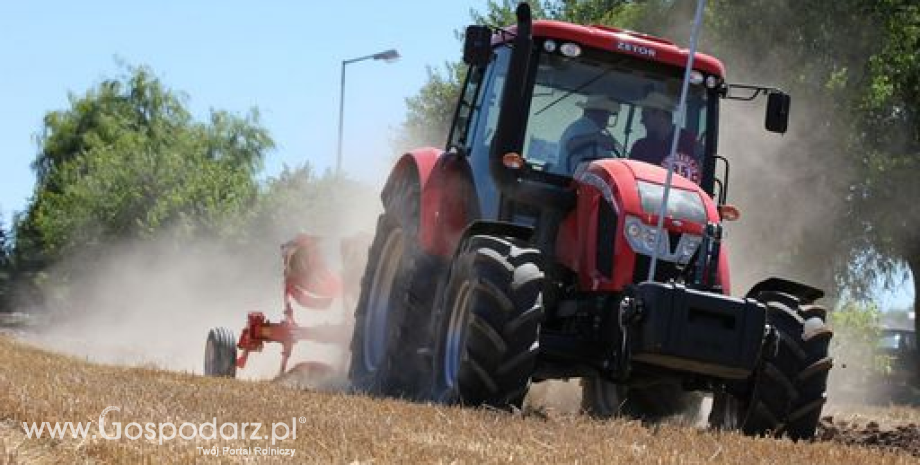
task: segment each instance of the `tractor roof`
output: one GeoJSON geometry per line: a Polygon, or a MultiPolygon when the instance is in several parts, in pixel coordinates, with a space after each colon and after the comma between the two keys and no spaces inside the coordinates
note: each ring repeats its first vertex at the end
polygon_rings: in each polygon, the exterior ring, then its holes
{"type": "MultiPolygon", "coordinates": [[[[538,20],[533,23],[533,37],[552,38],[558,40],[568,40],[581,45],[622,54],[632,55],[644,59],[680,67],[685,67],[689,51],[679,47],[669,40],[632,31],[599,25],[584,26],[564,22],[548,20],[538,20]]],[[[721,77],[725,77],[725,69],[720,60],[706,54],[696,53],[694,61],[694,69],[721,77]]],[[[510,36],[504,38],[499,33],[493,40],[493,44],[510,40],[510,36]]],[[[516,25],[506,29],[513,33],[516,29],[516,25]]]]}

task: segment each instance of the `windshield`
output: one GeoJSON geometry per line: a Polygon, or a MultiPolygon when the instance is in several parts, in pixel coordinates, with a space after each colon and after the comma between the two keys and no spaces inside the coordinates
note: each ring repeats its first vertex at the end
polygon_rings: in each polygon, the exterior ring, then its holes
{"type": "Polygon", "coordinates": [[[556,52],[541,52],[530,109],[524,149],[525,158],[534,168],[558,174],[572,175],[580,163],[601,158],[632,158],[665,167],[673,135],[674,121],[681,126],[675,167],[677,172],[697,183],[701,180],[707,119],[707,93],[704,86],[691,84],[689,88],[686,117],[678,118],[676,111],[684,71],[676,68],[668,68],[635,58],[587,49],[579,57],[566,57],[556,52]]]}

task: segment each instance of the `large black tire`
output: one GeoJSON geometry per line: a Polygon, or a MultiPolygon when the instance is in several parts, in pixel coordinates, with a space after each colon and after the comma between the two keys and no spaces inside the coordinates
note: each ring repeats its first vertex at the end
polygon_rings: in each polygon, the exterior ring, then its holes
{"type": "Polygon", "coordinates": [[[237,350],[235,337],[232,331],[223,327],[210,329],[207,339],[205,350],[204,372],[206,376],[235,378],[236,370],[237,350]]]}
{"type": "Polygon", "coordinates": [[[623,409],[626,397],[626,390],[625,386],[619,385],[598,377],[586,377],[581,380],[582,393],[581,404],[581,411],[590,416],[601,419],[607,419],[623,415],[623,409]]]}
{"type": "Polygon", "coordinates": [[[444,403],[478,406],[485,405],[497,408],[520,407],[529,388],[539,349],[540,324],[543,318],[542,292],[544,277],[540,252],[515,239],[478,235],[466,240],[454,260],[447,279],[439,293],[436,309],[433,398],[444,403]]]}
{"type": "Polygon", "coordinates": [[[787,294],[769,291],[754,297],[767,305],[767,322],[774,330],[775,337],[765,346],[761,364],[748,384],[740,390],[719,391],[715,393],[710,421],[711,426],[727,429],[739,429],[749,435],[787,436],[794,440],[809,439],[814,436],[826,398],[827,379],[832,363],[828,350],[833,332],[825,325],[826,311],[818,305],[804,305],[796,298],[787,294]]]}
{"type": "Polygon", "coordinates": [[[370,248],[355,314],[355,325],[351,345],[350,382],[353,389],[369,394],[409,398],[418,398],[428,393],[429,385],[419,382],[430,378],[430,366],[419,352],[429,345],[428,325],[430,310],[441,262],[421,251],[417,237],[419,216],[419,181],[412,176],[405,176],[390,191],[385,201],[385,211],[379,218],[374,239],[370,248]]]}
{"type": "Polygon", "coordinates": [[[684,390],[680,385],[672,383],[663,383],[640,387],[628,387],[616,384],[598,377],[582,379],[582,397],[581,410],[592,417],[604,419],[621,416],[655,422],[665,418],[677,416],[692,421],[698,416],[702,397],[697,393],[684,390]]]}

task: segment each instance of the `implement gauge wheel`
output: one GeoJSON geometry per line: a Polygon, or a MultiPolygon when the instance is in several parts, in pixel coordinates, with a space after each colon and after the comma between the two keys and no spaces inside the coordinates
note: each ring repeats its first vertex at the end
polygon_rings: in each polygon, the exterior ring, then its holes
{"type": "Polygon", "coordinates": [[[223,327],[210,329],[206,343],[204,371],[206,376],[221,377],[235,377],[236,369],[237,350],[235,337],[232,331],[223,327]]]}

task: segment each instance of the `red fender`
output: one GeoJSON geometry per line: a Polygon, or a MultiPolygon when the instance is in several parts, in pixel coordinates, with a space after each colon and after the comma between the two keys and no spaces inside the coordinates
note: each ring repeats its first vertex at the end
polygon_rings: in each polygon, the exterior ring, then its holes
{"type": "Polygon", "coordinates": [[[420,191],[418,237],[422,250],[429,254],[444,257],[451,256],[466,226],[478,215],[476,198],[469,166],[465,158],[436,148],[427,147],[411,151],[400,158],[389,177],[383,194],[388,196],[388,191],[401,177],[415,175],[420,184],[420,191]]]}

